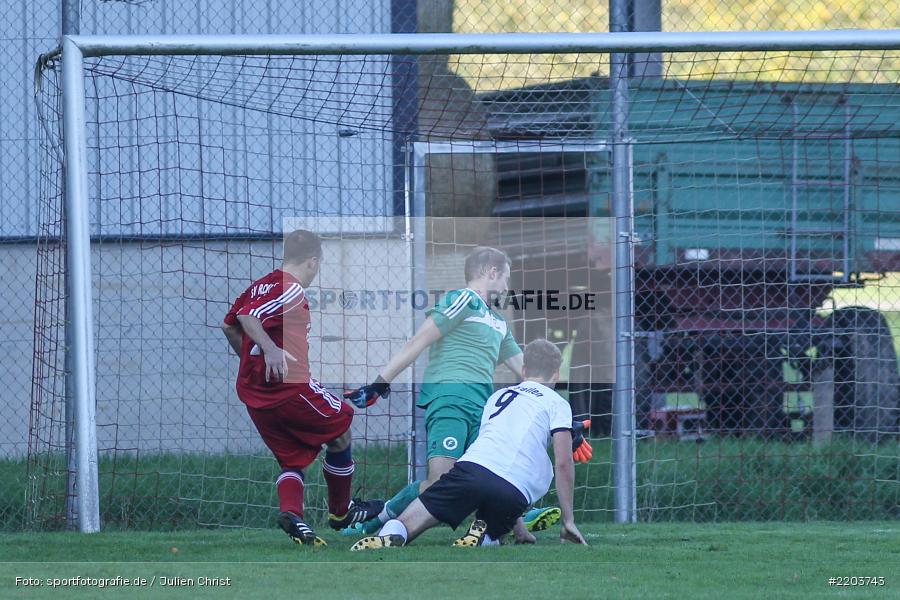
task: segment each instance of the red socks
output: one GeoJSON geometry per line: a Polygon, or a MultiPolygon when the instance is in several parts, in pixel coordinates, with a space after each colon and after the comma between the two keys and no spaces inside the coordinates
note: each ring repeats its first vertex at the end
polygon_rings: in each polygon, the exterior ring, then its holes
{"type": "Polygon", "coordinates": [[[291,512],[303,518],[303,507],[304,485],[302,474],[296,471],[285,471],[276,479],[276,485],[280,506],[280,512],[291,512]]]}

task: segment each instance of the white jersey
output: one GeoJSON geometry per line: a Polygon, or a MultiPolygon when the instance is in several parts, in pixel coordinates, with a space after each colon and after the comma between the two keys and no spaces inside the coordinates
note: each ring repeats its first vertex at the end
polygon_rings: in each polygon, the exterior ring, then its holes
{"type": "Polygon", "coordinates": [[[572,430],[572,412],[568,402],[547,386],[534,382],[526,381],[518,385],[501,389],[488,398],[482,417],[478,437],[459,460],[479,464],[510,483],[520,490],[530,504],[541,498],[549,489],[553,476],[553,469],[547,450],[550,435],[561,430],[572,430]]]}

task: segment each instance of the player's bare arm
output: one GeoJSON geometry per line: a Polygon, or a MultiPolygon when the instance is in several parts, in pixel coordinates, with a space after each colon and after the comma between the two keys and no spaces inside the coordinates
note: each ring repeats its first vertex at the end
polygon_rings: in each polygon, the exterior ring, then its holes
{"type": "Polygon", "coordinates": [[[263,353],[266,365],[265,378],[267,382],[273,378],[280,381],[284,380],[288,372],[287,360],[296,361],[297,359],[288,352],[278,347],[265,331],[259,319],[250,315],[238,315],[237,319],[243,332],[251,338],[259,347],[263,353]]]}
{"type": "Polygon", "coordinates": [[[513,528],[513,533],[516,544],[532,544],[536,543],[536,538],[527,528],[521,515],[517,520],[513,528]]]}
{"type": "Polygon", "coordinates": [[[432,317],[428,317],[423,324],[414,335],[397,354],[393,356],[381,372],[381,377],[388,382],[392,381],[421,355],[427,348],[441,337],[441,333],[432,317]]]}
{"type": "Polygon", "coordinates": [[[557,494],[562,514],[560,536],[561,542],[569,541],[575,543],[586,545],[586,542],[575,524],[573,507],[574,495],[574,481],[575,477],[574,462],[572,455],[572,436],[570,431],[566,430],[553,433],[553,444],[555,460],[555,473],[557,494]]]}
{"type": "Polygon", "coordinates": [[[228,323],[224,323],[220,326],[230,346],[239,357],[242,343],[243,331],[240,325],[229,325],[228,323]]]}
{"type": "Polygon", "coordinates": [[[510,369],[513,373],[520,381],[524,378],[522,373],[523,361],[524,354],[520,353],[511,357],[504,362],[505,366],[510,369]]]}

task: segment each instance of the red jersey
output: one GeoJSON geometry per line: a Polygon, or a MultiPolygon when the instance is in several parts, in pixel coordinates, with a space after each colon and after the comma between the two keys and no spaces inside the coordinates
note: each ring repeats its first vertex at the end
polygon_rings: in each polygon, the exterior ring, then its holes
{"type": "Polygon", "coordinates": [[[308,336],[311,325],[309,307],[303,286],[294,276],[279,269],[257,280],[238,297],[224,319],[227,325],[239,325],[238,315],[249,315],[259,319],[263,328],[275,344],[297,358],[296,362],[288,360],[288,375],[285,381],[265,380],[265,361],[262,351],[248,335],[244,334],[240,354],[240,366],[236,386],[239,397],[248,406],[254,408],[271,408],[297,396],[299,386],[306,386],[310,381],[308,336]]]}

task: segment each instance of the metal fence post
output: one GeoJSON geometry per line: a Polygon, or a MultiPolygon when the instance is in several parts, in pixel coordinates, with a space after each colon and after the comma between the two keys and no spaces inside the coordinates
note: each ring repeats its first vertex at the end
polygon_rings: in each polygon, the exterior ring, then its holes
{"type": "Polygon", "coordinates": [[[100,530],[94,365],[93,322],[92,316],[90,243],[83,54],[71,38],[64,36],[63,40],[62,71],[64,122],[65,171],[66,270],[69,284],[66,300],[67,332],[66,346],[67,363],[70,367],[68,388],[73,392],[74,402],[77,510],[80,531],[86,533],[95,532],[100,530]]]}
{"type": "MultiPolygon", "coordinates": [[[[634,312],[633,291],[634,271],[632,246],[633,240],[633,212],[631,182],[631,147],[628,139],[628,54],[617,52],[610,55],[610,72],[611,110],[610,139],[612,146],[612,215],[615,221],[615,306],[616,358],[612,424],[615,500],[615,521],[622,523],[636,521],[636,488],[634,374],[634,312]]],[[[622,32],[628,30],[627,3],[623,0],[610,0],[610,32],[622,32]]]]}

